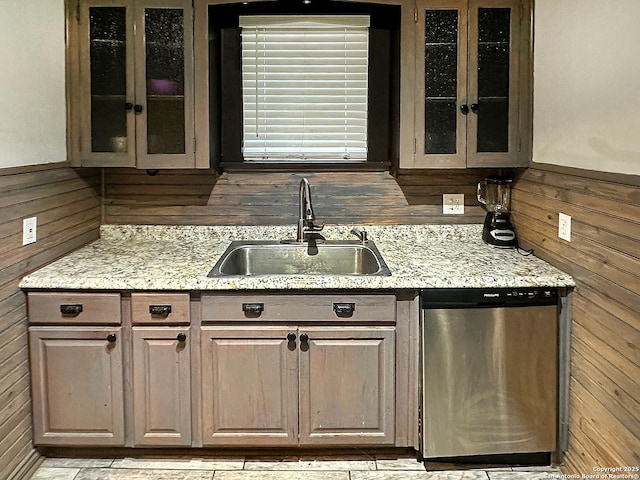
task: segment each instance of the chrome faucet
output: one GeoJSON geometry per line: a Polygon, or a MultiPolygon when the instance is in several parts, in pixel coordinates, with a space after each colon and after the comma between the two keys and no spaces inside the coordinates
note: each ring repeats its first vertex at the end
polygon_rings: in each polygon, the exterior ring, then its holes
{"type": "Polygon", "coordinates": [[[297,229],[296,242],[305,242],[308,238],[308,234],[321,231],[325,225],[318,225],[314,224],[315,218],[311,199],[310,186],[308,179],[302,177],[299,187],[299,213],[297,225],[297,229]]]}

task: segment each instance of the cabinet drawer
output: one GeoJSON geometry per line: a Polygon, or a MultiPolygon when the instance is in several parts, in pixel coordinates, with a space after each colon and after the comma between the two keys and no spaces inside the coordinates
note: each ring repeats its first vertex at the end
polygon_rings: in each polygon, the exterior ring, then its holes
{"type": "Polygon", "coordinates": [[[147,293],[132,293],[131,300],[132,320],[133,324],[185,324],[190,322],[190,298],[188,293],[183,294],[147,293]]]}
{"type": "Polygon", "coordinates": [[[272,295],[260,293],[251,294],[237,293],[206,294],[202,296],[202,321],[238,321],[257,320],[297,322],[305,321],[328,322],[336,321],[349,322],[395,322],[395,296],[391,294],[371,295],[353,295],[341,293],[327,294],[280,294],[272,295]]]}
{"type": "Polygon", "coordinates": [[[119,293],[43,293],[36,292],[28,294],[28,301],[29,323],[34,324],[93,324],[116,325],[121,324],[120,297],[119,293]]]}

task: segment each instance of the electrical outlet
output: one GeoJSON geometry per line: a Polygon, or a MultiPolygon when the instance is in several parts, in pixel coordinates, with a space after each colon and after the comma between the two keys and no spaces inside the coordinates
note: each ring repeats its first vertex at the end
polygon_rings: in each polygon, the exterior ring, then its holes
{"type": "Polygon", "coordinates": [[[569,242],[571,241],[571,216],[563,213],[559,213],[558,226],[558,237],[569,242]]]}
{"type": "Polygon", "coordinates": [[[464,194],[443,194],[443,214],[464,214],[464,194]]]}
{"type": "Polygon", "coordinates": [[[37,238],[36,232],[37,228],[37,217],[31,217],[29,218],[23,219],[23,246],[30,244],[35,243],[37,238]]]}

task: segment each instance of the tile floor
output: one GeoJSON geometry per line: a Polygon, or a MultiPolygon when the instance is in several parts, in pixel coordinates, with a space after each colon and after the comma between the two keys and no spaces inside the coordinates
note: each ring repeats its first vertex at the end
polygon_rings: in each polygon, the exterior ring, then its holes
{"type": "Polygon", "coordinates": [[[285,458],[245,458],[239,457],[227,458],[134,458],[98,459],[46,458],[30,480],[540,480],[558,478],[560,470],[550,467],[525,467],[439,471],[426,471],[424,465],[413,458],[375,458],[365,457],[326,460],[321,459],[289,457],[285,458]]]}

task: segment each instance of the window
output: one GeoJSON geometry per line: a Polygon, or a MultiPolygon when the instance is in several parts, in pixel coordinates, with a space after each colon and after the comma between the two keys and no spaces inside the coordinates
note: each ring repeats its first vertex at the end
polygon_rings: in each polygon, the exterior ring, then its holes
{"type": "Polygon", "coordinates": [[[243,140],[242,152],[244,160],[250,162],[274,162],[303,161],[307,162],[366,161],[367,150],[368,58],[368,16],[242,16],[240,20],[242,44],[243,140]]]}
{"type": "Polygon", "coordinates": [[[209,5],[210,54],[209,66],[211,145],[212,164],[228,169],[273,168],[297,169],[301,165],[332,169],[385,169],[397,158],[399,130],[400,10],[398,5],[372,4],[355,1],[313,0],[282,0],[209,5]]]}

